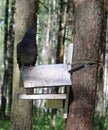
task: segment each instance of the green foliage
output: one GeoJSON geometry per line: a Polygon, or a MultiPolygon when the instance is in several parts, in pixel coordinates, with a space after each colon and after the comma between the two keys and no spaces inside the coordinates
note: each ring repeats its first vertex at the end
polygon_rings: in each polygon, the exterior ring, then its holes
{"type": "MultiPolygon", "coordinates": [[[[94,117],[94,130],[100,130],[99,125],[100,124],[99,121],[99,114],[96,110],[94,117]]],[[[108,130],[108,109],[105,114],[105,116],[103,120],[103,126],[104,126],[103,130],[108,130]]]]}
{"type": "Polygon", "coordinates": [[[54,129],[51,125],[51,111],[47,110],[46,111],[44,110],[40,110],[35,108],[34,113],[34,124],[33,122],[34,126],[33,124],[33,130],[64,130],[65,128],[65,120],[63,119],[63,115],[62,111],[60,111],[58,110],[57,112],[56,125],[54,129]]]}
{"type": "MultiPolygon", "coordinates": [[[[46,109],[45,110],[41,109],[38,109],[34,108],[34,115],[33,126],[33,130],[64,130],[65,128],[65,120],[63,118],[63,114],[61,110],[58,110],[57,113],[56,123],[56,127],[54,129],[51,125],[51,111],[46,109]]],[[[3,119],[5,120],[0,120],[0,130],[9,130],[10,125],[10,121],[7,119],[3,119]]]]}
{"type": "Polygon", "coordinates": [[[6,120],[0,120],[0,130],[9,130],[10,123],[9,120],[5,119],[6,120]]]}
{"type": "MultiPolygon", "coordinates": [[[[61,110],[58,110],[57,113],[56,123],[56,127],[54,129],[51,125],[51,111],[46,109],[42,110],[44,109],[40,109],[34,108],[34,113],[33,126],[33,130],[65,130],[65,120],[63,118],[63,114],[61,110]]],[[[4,119],[6,120],[0,120],[0,130],[9,130],[10,123],[9,119],[4,119]]],[[[99,130],[99,116],[98,112],[95,112],[94,119],[94,130],[99,130]]],[[[103,121],[104,125],[104,129],[102,130],[108,130],[108,111],[107,109],[105,116],[104,123],[103,121]]]]}
{"type": "Polygon", "coordinates": [[[104,120],[104,129],[107,130],[108,130],[108,110],[107,110],[105,119],[104,120]]]}
{"type": "Polygon", "coordinates": [[[94,130],[99,130],[99,116],[98,112],[95,112],[94,119],[94,130]]]}

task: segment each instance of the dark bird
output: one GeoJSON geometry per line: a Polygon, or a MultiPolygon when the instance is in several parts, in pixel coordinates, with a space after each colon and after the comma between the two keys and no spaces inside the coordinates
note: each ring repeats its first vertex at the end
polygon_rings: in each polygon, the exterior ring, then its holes
{"type": "Polygon", "coordinates": [[[37,58],[37,51],[36,36],[36,30],[34,29],[29,29],[26,33],[23,39],[20,43],[17,44],[17,62],[19,66],[19,68],[27,66],[31,67],[29,66],[34,66],[36,62],[37,58]]]}

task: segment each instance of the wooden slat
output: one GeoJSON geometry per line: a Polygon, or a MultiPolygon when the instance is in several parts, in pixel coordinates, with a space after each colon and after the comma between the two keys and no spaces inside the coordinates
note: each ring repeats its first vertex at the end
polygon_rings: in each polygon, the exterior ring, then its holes
{"type": "Polygon", "coordinates": [[[67,119],[67,113],[64,113],[63,116],[64,119],[67,119]]]}
{"type": "Polygon", "coordinates": [[[73,49],[73,44],[71,44],[73,43],[69,44],[68,49],[67,60],[67,64],[70,65],[70,68],[72,63],[73,49]]]}
{"type": "Polygon", "coordinates": [[[57,108],[63,108],[63,99],[50,99],[46,100],[46,108],[54,108],[52,109],[57,108]]]}
{"type": "Polygon", "coordinates": [[[70,75],[68,71],[68,67],[67,64],[51,64],[49,65],[41,65],[34,67],[31,69],[26,69],[28,68],[22,69],[21,70],[21,74],[23,78],[24,83],[24,87],[27,88],[43,87],[59,86],[61,86],[66,85],[64,86],[71,85],[72,83],[70,77],[70,75]]]}
{"type": "Polygon", "coordinates": [[[31,94],[33,95],[23,94],[18,94],[18,99],[66,99],[66,94],[35,94],[37,95],[33,94],[35,95],[31,94]]]}
{"type": "Polygon", "coordinates": [[[65,113],[63,118],[65,118],[66,120],[68,111],[69,99],[69,95],[70,87],[67,87],[66,90],[66,95],[67,95],[64,105],[64,113],[65,113]]]}

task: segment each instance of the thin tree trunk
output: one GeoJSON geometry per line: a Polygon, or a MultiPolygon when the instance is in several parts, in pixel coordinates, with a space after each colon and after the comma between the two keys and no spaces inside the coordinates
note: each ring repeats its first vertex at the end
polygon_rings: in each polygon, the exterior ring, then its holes
{"type": "Polygon", "coordinates": [[[61,44],[62,38],[62,31],[63,27],[62,29],[63,15],[63,0],[60,0],[60,8],[59,21],[59,25],[58,34],[57,41],[58,39],[57,43],[57,47],[56,58],[56,63],[62,63],[64,62],[60,60],[63,59],[62,56],[61,54],[60,56],[61,46],[62,42],[61,44]]]}
{"type": "MultiPolygon", "coordinates": [[[[62,47],[61,49],[62,43],[62,29],[63,15],[63,0],[60,0],[60,8],[59,21],[58,37],[57,38],[57,45],[56,58],[56,63],[58,64],[59,63],[63,63],[63,55],[61,55],[61,51],[62,47]]],[[[52,109],[52,127],[55,127],[56,123],[56,117],[57,109],[52,109]]],[[[56,87],[55,89],[55,86],[53,90],[52,88],[52,93],[58,93],[59,87],[56,87]]]]}
{"type": "Polygon", "coordinates": [[[34,91],[31,89],[24,89],[22,78],[21,78],[16,59],[16,45],[21,41],[24,36],[26,31],[30,28],[35,28],[36,26],[36,15],[35,0],[29,0],[31,1],[24,0],[18,1],[20,0],[16,0],[15,8],[16,6],[15,15],[15,38],[14,55],[14,63],[13,80],[13,99],[12,106],[11,121],[11,125],[10,130],[32,130],[33,112],[33,105],[32,100],[19,100],[17,97],[19,92],[20,93],[26,93],[30,94],[34,91]]]}
{"type": "Polygon", "coordinates": [[[6,1],[5,5],[6,3],[5,9],[5,13],[4,28],[4,33],[5,31],[4,40],[4,71],[3,80],[3,84],[1,88],[1,108],[0,112],[1,110],[0,114],[1,116],[0,117],[3,118],[5,117],[6,103],[7,98],[6,100],[7,92],[7,86],[8,72],[7,68],[8,64],[7,59],[7,48],[8,34],[8,12],[9,4],[9,0],[6,0],[6,1]]]}
{"type": "Polygon", "coordinates": [[[14,23],[14,14],[15,4],[15,0],[12,0],[11,5],[11,13],[9,27],[8,43],[8,80],[7,89],[8,93],[7,91],[8,102],[7,111],[9,117],[11,113],[12,99],[12,87],[13,73],[13,54],[14,40],[14,27],[13,29],[14,23]]]}
{"type": "Polygon", "coordinates": [[[105,102],[104,95],[105,97],[104,88],[105,90],[104,85],[105,79],[104,81],[105,77],[105,50],[106,46],[105,47],[106,43],[105,45],[106,41],[106,33],[107,25],[106,27],[107,23],[107,18],[106,9],[104,15],[103,13],[105,20],[103,20],[102,29],[103,29],[105,33],[103,33],[101,40],[102,38],[102,43],[104,44],[101,44],[101,47],[99,51],[99,61],[103,63],[104,65],[100,65],[98,68],[98,75],[97,90],[97,94],[98,104],[95,104],[98,106],[96,106],[98,110],[99,114],[99,130],[104,130],[104,123],[105,111],[104,104],[105,102]]]}
{"type": "Polygon", "coordinates": [[[78,1],[74,1],[73,3],[74,7],[74,20],[73,18],[74,24],[74,32],[73,39],[74,47],[73,62],[73,66],[76,66],[87,63],[93,63],[95,64],[87,68],[82,69],[72,74],[72,83],[73,83],[72,87],[74,95],[74,102],[71,104],[70,109],[69,116],[67,121],[66,130],[93,130],[93,120],[95,104],[96,88],[97,84],[97,80],[99,57],[99,51],[101,47],[101,43],[103,43],[103,39],[104,31],[102,27],[104,18],[103,12],[104,14],[104,7],[103,0],[82,0],[78,1]]]}

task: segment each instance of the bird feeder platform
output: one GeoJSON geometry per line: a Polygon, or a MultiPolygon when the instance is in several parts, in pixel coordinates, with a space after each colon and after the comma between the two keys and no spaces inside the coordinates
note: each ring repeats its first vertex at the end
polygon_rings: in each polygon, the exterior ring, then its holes
{"type": "Polygon", "coordinates": [[[21,73],[23,80],[25,89],[26,88],[35,88],[42,87],[61,86],[68,86],[72,84],[70,77],[70,75],[68,71],[69,69],[68,70],[69,66],[66,64],[52,64],[48,65],[39,65],[35,67],[31,68],[26,69],[28,68],[23,69],[22,67],[21,72],[21,73]]]}
{"type": "MultiPolygon", "coordinates": [[[[70,73],[68,72],[71,68],[72,61],[73,45],[74,44],[70,44],[68,48],[67,64],[56,64],[42,65],[38,65],[32,68],[21,68],[20,72],[23,80],[24,86],[24,88],[38,88],[55,87],[60,87],[64,86],[65,88],[67,85],[67,90],[68,90],[69,90],[69,86],[73,85],[72,84],[71,77],[70,78],[70,73]]],[[[24,94],[18,94],[18,98],[21,99],[47,99],[46,106],[48,107],[55,108],[59,108],[63,107],[63,100],[65,100],[64,107],[64,118],[67,118],[68,104],[69,95],[69,91],[67,91],[68,92],[65,94],[30,94],[32,95],[24,94]]]]}

